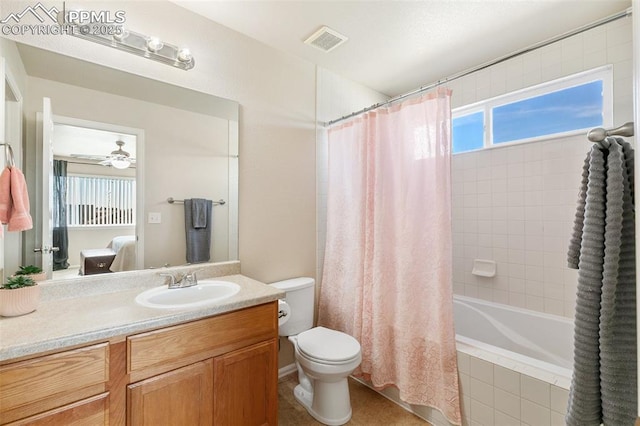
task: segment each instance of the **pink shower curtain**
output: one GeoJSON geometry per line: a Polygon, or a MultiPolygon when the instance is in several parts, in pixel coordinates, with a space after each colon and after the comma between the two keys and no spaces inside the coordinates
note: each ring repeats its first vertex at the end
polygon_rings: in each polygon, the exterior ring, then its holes
{"type": "Polygon", "coordinates": [[[319,309],[319,324],[348,333],[361,342],[363,362],[355,374],[369,380],[378,388],[394,386],[399,389],[401,399],[408,403],[430,406],[439,410],[454,424],[461,423],[452,303],[451,182],[450,178],[451,136],[450,91],[440,88],[434,93],[364,115],[329,130],[329,166],[327,239],[319,309]]]}

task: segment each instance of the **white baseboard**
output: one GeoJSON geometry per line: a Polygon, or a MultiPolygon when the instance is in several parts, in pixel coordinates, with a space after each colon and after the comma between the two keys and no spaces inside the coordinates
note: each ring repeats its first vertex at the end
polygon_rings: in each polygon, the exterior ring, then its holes
{"type": "Polygon", "coordinates": [[[280,379],[298,370],[297,369],[295,362],[290,364],[283,367],[278,370],[278,379],[280,379]]]}

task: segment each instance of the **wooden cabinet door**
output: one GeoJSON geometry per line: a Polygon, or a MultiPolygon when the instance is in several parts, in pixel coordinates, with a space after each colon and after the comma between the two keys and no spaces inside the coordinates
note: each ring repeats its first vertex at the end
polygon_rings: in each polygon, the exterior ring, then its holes
{"type": "Polygon", "coordinates": [[[274,339],[257,344],[214,358],[214,426],[242,426],[277,425],[277,341],[274,339]]]}
{"type": "Polygon", "coordinates": [[[132,426],[144,425],[149,426],[174,426],[178,425],[201,426],[212,426],[213,390],[213,360],[209,359],[156,376],[128,386],[127,399],[128,424],[132,426]]]}

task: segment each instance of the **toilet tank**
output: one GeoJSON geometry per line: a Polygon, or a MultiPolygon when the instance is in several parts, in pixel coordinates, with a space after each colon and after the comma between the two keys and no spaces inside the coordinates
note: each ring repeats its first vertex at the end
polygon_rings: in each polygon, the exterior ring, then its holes
{"type": "Polygon", "coordinates": [[[302,277],[272,283],[271,285],[281,290],[285,291],[286,294],[284,299],[289,306],[291,312],[289,320],[279,327],[279,335],[284,336],[296,335],[313,327],[315,284],[314,278],[302,277]]]}

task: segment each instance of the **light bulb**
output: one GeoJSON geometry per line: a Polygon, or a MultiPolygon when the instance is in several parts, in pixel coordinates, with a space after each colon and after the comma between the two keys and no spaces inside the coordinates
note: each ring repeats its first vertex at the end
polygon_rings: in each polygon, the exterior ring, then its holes
{"type": "Polygon", "coordinates": [[[123,27],[121,29],[120,27],[120,32],[113,35],[113,39],[114,39],[117,41],[121,42],[129,36],[129,32],[123,27]]]}
{"type": "Polygon", "coordinates": [[[163,43],[159,38],[155,37],[149,37],[146,42],[146,46],[149,51],[156,52],[160,50],[164,47],[163,43]]]}
{"type": "Polygon", "coordinates": [[[181,48],[177,53],[177,59],[181,62],[185,63],[189,63],[193,60],[193,56],[188,48],[181,48]]]}
{"type": "Polygon", "coordinates": [[[127,159],[116,159],[111,161],[111,164],[114,168],[119,169],[125,169],[129,167],[131,162],[127,159]]]}

